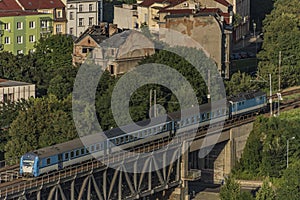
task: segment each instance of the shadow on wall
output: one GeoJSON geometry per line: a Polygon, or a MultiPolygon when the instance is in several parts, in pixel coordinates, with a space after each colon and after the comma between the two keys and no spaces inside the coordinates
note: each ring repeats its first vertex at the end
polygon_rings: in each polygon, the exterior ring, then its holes
{"type": "Polygon", "coordinates": [[[112,2],[104,1],[103,4],[103,20],[104,22],[113,23],[114,15],[114,5],[121,5],[122,3],[121,1],[113,0],[112,2]]]}

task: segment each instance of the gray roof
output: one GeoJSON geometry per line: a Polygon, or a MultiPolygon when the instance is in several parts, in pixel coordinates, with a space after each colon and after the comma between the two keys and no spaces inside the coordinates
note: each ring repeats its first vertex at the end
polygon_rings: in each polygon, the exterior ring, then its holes
{"type": "Polygon", "coordinates": [[[137,31],[129,30],[128,30],[123,32],[122,32],[118,34],[114,35],[107,39],[103,41],[100,45],[103,47],[118,48],[125,43],[125,42],[129,35],[137,31]]]}
{"type": "Polygon", "coordinates": [[[1,79],[0,77],[0,88],[5,87],[10,87],[21,86],[28,85],[32,85],[34,84],[24,82],[16,81],[9,80],[5,79],[1,79]]]}

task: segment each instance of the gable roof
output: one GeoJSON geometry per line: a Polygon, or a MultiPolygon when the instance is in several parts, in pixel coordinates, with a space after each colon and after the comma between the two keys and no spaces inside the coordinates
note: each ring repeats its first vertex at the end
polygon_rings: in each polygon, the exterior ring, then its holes
{"type": "Polygon", "coordinates": [[[22,9],[16,1],[12,0],[4,0],[0,1],[0,10],[1,12],[4,11],[21,10],[22,10],[22,9]]]}
{"type": "Polygon", "coordinates": [[[17,0],[22,7],[26,10],[30,10],[45,9],[62,8],[66,7],[65,6],[61,0],[17,0]]]}
{"type": "Polygon", "coordinates": [[[92,25],[94,26],[90,27],[89,28],[85,30],[85,32],[80,35],[74,42],[75,44],[79,42],[84,38],[87,36],[89,36],[99,44],[108,37],[107,33],[105,32],[104,31],[103,27],[102,27],[98,25],[92,25]]]}

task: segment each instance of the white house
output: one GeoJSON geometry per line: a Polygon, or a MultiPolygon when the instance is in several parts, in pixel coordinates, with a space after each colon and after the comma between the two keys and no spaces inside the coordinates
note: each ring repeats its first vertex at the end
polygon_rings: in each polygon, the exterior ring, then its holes
{"type": "Polygon", "coordinates": [[[103,19],[103,0],[67,0],[66,6],[67,8],[67,21],[68,19],[67,28],[67,34],[79,37],[85,30],[94,25],[99,25],[99,24],[103,19]]]}

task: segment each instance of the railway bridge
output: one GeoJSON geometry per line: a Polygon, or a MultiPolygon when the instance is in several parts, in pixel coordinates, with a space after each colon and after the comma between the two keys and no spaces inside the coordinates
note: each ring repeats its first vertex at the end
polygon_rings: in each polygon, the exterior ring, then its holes
{"type": "MultiPolygon", "coordinates": [[[[192,181],[200,179],[205,182],[216,183],[220,183],[231,170],[235,163],[240,158],[248,137],[253,127],[253,122],[256,116],[250,114],[238,119],[226,120],[224,127],[214,123],[213,131],[207,132],[207,127],[200,127],[196,130],[189,130],[177,136],[171,141],[167,138],[151,142],[127,151],[117,152],[107,155],[103,159],[110,165],[107,166],[95,159],[32,179],[23,178],[18,175],[18,165],[3,167],[3,163],[0,163],[0,199],[16,199],[20,200],[24,199],[73,200],[91,200],[98,199],[102,200],[165,199],[189,199],[188,181],[192,181]],[[220,129],[222,132],[216,143],[210,143],[210,139],[214,137],[220,129]],[[199,153],[212,145],[214,147],[203,157],[199,157],[199,153]],[[142,156],[137,157],[135,152],[150,152],[150,154],[139,154],[142,156]],[[190,135],[196,132],[195,137],[191,138],[190,135]],[[141,173],[129,173],[137,170],[141,173]],[[161,165],[165,167],[160,168],[161,165]]],[[[284,103],[281,108],[286,110],[295,108],[299,106],[299,100],[284,103]]],[[[288,94],[299,93],[299,89],[286,92],[288,94]]]]}
{"type": "Polygon", "coordinates": [[[227,121],[217,142],[217,143],[205,157],[199,158],[199,152],[201,148],[209,147],[211,143],[203,144],[205,139],[209,141],[222,127],[216,124],[207,136],[206,132],[208,127],[201,127],[197,129],[196,138],[190,138],[191,133],[196,130],[189,130],[177,137],[171,141],[167,138],[149,143],[126,152],[118,152],[111,154],[105,156],[105,163],[109,163],[109,167],[95,159],[51,173],[35,178],[23,178],[17,175],[18,166],[13,167],[9,165],[9,170],[5,171],[0,171],[0,179],[8,171],[10,176],[5,179],[1,179],[0,188],[0,199],[48,199],[75,200],[86,199],[90,200],[95,199],[105,200],[114,199],[129,199],[189,199],[188,186],[188,181],[201,179],[203,181],[213,183],[220,183],[229,172],[236,161],[240,156],[246,142],[247,137],[252,129],[253,123],[255,116],[245,116],[244,119],[227,121]],[[136,152],[150,152],[150,154],[141,154],[138,158],[136,152]],[[131,173],[139,168],[140,173],[131,173]],[[161,168],[157,166],[165,166],[161,168]]]}

